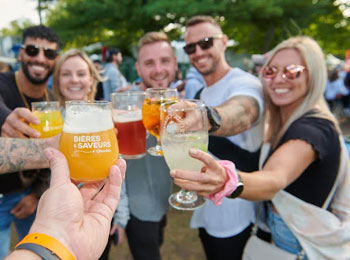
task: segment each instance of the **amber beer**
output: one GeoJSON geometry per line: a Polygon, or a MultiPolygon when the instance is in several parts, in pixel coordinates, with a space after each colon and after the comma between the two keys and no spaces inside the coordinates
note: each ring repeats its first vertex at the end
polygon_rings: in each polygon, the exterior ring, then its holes
{"type": "Polygon", "coordinates": [[[78,181],[87,182],[102,180],[107,177],[111,166],[115,164],[118,158],[118,145],[112,119],[110,102],[98,102],[90,103],[70,101],[66,103],[66,116],[60,141],[59,149],[66,157],[68,162],[71,178],[78,181]]]}
{"type": "Polygon", "coordinates": [[[120,157],[127,159],[138,159],[144,157],[146,153],[146,130],[142,122],[142,107],[145,96],[145,93],[141,91],[135,91],[131,92],[125,92],[115,93],[111,94],[111,99],[113,110],[113,117],[114,125],[117,130],[117,136],[119,147],[120,157]]]}
{"type": "Polygon", "coordinates": [[[30,124],[30,127],[36,130],[41,133],[41,138],[46,138],[54,136],[61,133],[63,125],[63,121],[61,113],[59,109],[59,103],[55,101],[49,102],[31,102],[32,107],[32,111],[35,116],[41,121],[39,125],[30,124]]]}
{"type": "Polygon", "coordinates": [[[124,118],[122,115],[113,116],[114,125],[117,130],[117,137],[120,150],[119,151],[123,158],[130,159],[142,158],[145,154],[146,148],[146,131],[144,126],[142,122],[141,110],[139,110],[139,113],[135,114],[134,118],[130,117],[130,113],[127,117],[125,114],[124,118]]]}

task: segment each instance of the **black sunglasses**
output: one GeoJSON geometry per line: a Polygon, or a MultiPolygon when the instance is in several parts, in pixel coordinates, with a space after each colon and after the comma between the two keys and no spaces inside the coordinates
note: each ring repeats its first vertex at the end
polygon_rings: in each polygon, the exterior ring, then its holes
{"type": "Polygon", "coordinates": [[[213,45],[214,39],[219,39],[223,36],[215,36],[213,37],[206,37],[202,39],[197,42],[188,44],[183,47],[185,53],[189,55],[195,53],[196,51],[196,45],[198,45],[202,50],[206,50],[212,47],[213,45]]]}
{"type": "Polygon", "coordinates": [[[24,45],[20,48],[24,49],[27,55],[33,57],[37,56],[39,53],[40,49],[43,49],[45,57],[51,60],[53,60],[57,57],[58,53],[57,50],[52,49],[44,47],[40,47],[36,45],[24,45]]]}

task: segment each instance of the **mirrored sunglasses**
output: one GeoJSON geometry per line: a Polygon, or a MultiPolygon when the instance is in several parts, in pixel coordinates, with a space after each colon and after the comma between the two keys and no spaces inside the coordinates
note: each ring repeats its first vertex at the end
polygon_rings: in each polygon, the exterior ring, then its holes
{"type": "Polygon", "coordinates": [[[45,57],[51,60],[53,60],[57,57],[58,53],[57,50],[52,49],[44,47],[40,47],[36,45],[23,45],[21,48],[25,50],[25,53],[29,56],[34,57],[38,55],[41,48],[42,49],[43,49],[45,57]]]}
{"type": "MultiPolygon", "coordinates": [[[[300,65],[288,65],[283,68],[282,78],[284,79],[293,80],[299,78],[302,72],[307,69],[304,66],[300,65]]],[[[267,66],[263,68],[262,74],[263,78],[268,79],[274,79],[277,75],[280,69],[275,66],[267,66]]]]}
{"type": "Polygon", "coordinates": [[[214,39],[219,39],[223,36],[214,36],[212,37],[206,37],[202,39],[197,42],[188,44],[183,47],[185,53],[189,55],[195,53],[196,51],[196,45],[198,45],[202,50],[206,50],[212,47],[214,42],[214,39]]]}

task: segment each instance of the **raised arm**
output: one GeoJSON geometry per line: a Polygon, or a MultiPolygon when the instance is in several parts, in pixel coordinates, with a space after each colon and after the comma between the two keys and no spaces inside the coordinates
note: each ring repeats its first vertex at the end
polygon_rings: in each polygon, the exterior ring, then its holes
{"type": "Polygon", "coordinates": [[[256,99],[249,96],[235,96],[219,106],[215,107],[221,117],[221,125],[219,129],[211,134],[218,136],[230,136],[238,134],[250,128],[253,123],[258,119],[260,111],[259,105],[256,99]]]}
{"type": "Polygon", "coordinates": [[[43,152],[45,148],[50,147],[58,148],[59,135],[51,138],[43,139],[28,139],[8,138],[0,137],[0,174],[5,173],[11,172],[15,172],[21,170],[35,169],[48,168],[49,164],[43,152]]]}
{"type": "MultiPolygon", "coordinates": [[[[290,140],[275,151],[264,166],[263,170],[250,173],[239,172],[244,184],[244,189],[240,197],[249,200],[258,201],[271,199],[280,190],[286,187],[301,175],[308,166],[316,159],[317,155],[310,144],[302,140],[290,140]]],[[[227,170],[210,155],[199,150],[191,149],[190,152],[191,157],[202,161],[204,165],[201,172],[197,172],[182,170],[171,170],[170,174],[174,179],[174,183],[183,188],[189,190],[197,191],[201,195],[207,196],[225,190],[225,186],[230,180],[227,170]]],[[[231,185],[231,193],[235,188],[235,184],[231,185]]],[[[227,193],[225,196],[231,195],[227,193]]]]}

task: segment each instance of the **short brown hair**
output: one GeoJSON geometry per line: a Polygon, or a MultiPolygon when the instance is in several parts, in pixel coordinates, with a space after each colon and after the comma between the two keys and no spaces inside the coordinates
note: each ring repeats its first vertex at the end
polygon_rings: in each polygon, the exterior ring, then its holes
{"type": "Polygon", "coordinates": [[[186,24],[186,28],[199,24],[204,23],[209,23],[217,27],[221,30],[221,28],[220,26],[214,18],[210,16],[206,15],[198,15],[189,19],[186,24]]]}
{"type": "Polygon", "coordinates": [[[147,32],[139,41],[138,46],[138,50],[139,50],[145,45],[150,44],[155,42],[164,41],[171,45],[170,41],[168,37],[165,33],[161,32],[147,32]]]}

